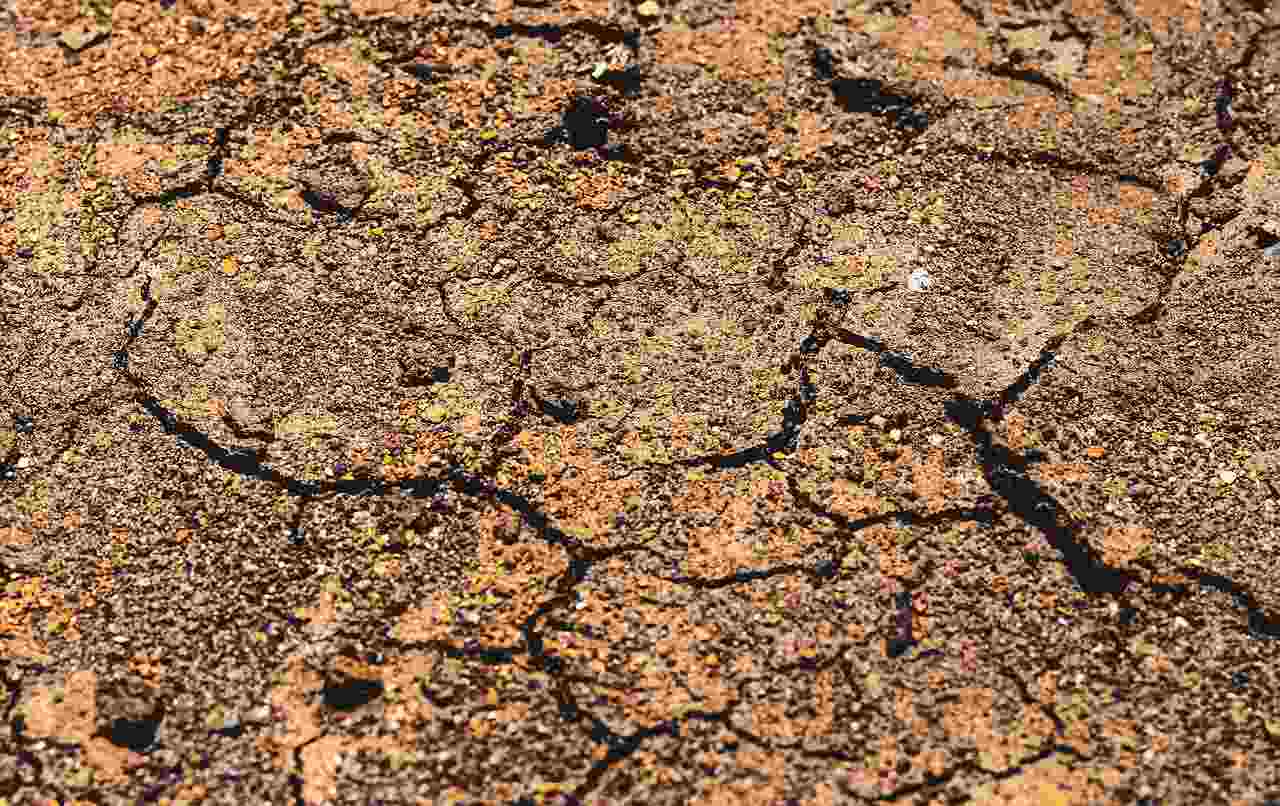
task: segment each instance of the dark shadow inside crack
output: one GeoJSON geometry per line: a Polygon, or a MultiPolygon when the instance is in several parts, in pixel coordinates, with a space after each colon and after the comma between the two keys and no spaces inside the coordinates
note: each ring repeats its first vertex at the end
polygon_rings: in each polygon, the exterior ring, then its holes
{"type": "Polygon", "coordinates": [[[112,721],[108,727],[103,730],[102,735],[115,745],[136,752],[142,752],[152,747],[156,741],[161,723],[160,719],[151,718],[139,719],[117,718],[112,721]]]}
{"type": "Polygon", "coordinates": [[[381,680],[370,680],[358,678],[327,680],[322,692],[322,701],[327,708],[343,712],[353,711],[369,703],[382,696],[384,685],[381,680]]]}
{"type": "Polygon", "coordinates": [[[838,78],[830,81],[831,92],[846,113],[866,113],[886,118],[898,129],[917,135],[923,132],[931,122],[928,113],[915,108],[917,99],[887,91],[884,82],[873,78],[838,78]]]}

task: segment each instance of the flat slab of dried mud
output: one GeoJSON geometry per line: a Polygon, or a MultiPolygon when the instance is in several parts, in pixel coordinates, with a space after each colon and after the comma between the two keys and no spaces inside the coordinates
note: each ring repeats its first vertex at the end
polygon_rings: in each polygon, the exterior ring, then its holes
{"type": "Polygon", "coordinates": [[[1280,530],[1280,335],[1280,15],[1259,4],[842,2],[513,2],[10,2],[0,27],[0,356],[0,680],[0,803],[1021,803],[1280,803],[1280,530]]]}

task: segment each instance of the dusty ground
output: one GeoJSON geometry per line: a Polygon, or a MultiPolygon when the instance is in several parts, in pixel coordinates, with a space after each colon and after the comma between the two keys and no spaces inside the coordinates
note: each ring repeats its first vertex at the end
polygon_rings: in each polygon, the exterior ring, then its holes
{"type": "Polygon", "coordinates": [[[1280,803],[1280,536],[1276,500],[1280,479],[1280,10],[1261,2],[713,2],[155,2],[9,3],[2,31],[0,426],[1,803],[849,803],[1280,803]]]}

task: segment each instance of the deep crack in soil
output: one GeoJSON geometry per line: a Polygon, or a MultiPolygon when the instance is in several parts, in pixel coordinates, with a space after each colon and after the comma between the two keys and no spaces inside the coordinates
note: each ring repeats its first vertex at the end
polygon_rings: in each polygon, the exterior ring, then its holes
{"type": "Polygon", "coordinates": [[[1041,3],[506,0],[476,4],[356,0],[297,2],[7,2],[0,72],[0,373],[0,675],[0,804],[87,803],[1035,804],[1280,803],[1278,492],[1280,485],[1280,11],[1274,3],[1049,2],[1041,3]]]}

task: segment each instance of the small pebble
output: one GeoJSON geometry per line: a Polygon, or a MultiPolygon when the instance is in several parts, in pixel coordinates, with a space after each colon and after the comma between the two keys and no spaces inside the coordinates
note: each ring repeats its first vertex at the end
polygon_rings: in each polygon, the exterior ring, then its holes
{"type": "Polygon", "coordinates": [[[1219,478],[1223,483],[1230,484],[1236,480],[1237,476],[1236,472],[1229,470],[1222,470],[1219,474],[1219,478]]]}
{"type": "Polygon", "coordinates": [[[929,288],[932,284],[932,279],[927,270],[922,268],[914,270],[908,279],[908,286],[911,291],[916,292],[921,292],[929,288]]]}
{"type": "Polygon", "coordinates": [[[269,706],[262,705],[251,710],[246,714],[246,721],[253,723],[264,723],[269,721],[271,715],[269,706]]]}

